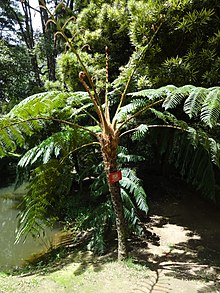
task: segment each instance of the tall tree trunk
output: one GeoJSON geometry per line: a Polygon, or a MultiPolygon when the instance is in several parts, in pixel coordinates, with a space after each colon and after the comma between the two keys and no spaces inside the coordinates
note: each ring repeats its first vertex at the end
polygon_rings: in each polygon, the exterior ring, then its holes
{"type": "Polygon", "coordinates": [[[42,28],[44,41],[44,45],[46,56],[47,61],[48,77],[50,81],[55,81],[56,79],[56,71],[55,73],[56,65],[56,50],[54,42],[54,34],[55,32],[53,28],[53,24],[51,23],[46,26],[47,23],[49,18],[48,13],[43,7],[46,7],[46,3],[45,0],[39,0],[40,13],[41,19],[42,28]]]}
{"type": "Polygon", "coordinates": [[[38,87],[42,87],[42,83],[40,75],[40,70],[38,64],[37,56],[35,52],[34,54],[35,41],[34,38],[34,34],[32,21],[31,8],[29,2],[29,0],[25,0],[27,1],[22,1],[21,3],[24,14],[25,26],[25,31],[22,27],[22,24],[19,20],[19,24],[21,29],[22,35],[28,49],[29,49],[29,53],[31,61],[32,68],[35,76],[35,81],[38,87]]]}
{"type": "Polygon", "coordinates": [[[111,129],[109,134],[102,133],[99,137],[102,153],[105,170],[108,182],[109,189],[114,210],[116,218],[116,226],[118,238],[118,259],[121,260],[126,259],[128,255],[127,245],[126,224],[124,216],[123,207],[121,196],[120,187],[119,182],[111,183],[109,179],[109,174],[117,170],[117,157],[118,137],[111,129]]]}

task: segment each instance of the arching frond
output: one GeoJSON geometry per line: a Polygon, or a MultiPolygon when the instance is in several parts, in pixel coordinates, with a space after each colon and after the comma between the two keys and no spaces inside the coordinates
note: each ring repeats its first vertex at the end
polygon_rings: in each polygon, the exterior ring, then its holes
{"type": "Polygon", "coordinates": [[[124,214],[127,222],[134,227],[134,228],[137,232],[141,232],[141,230],[138,224],[140,223],[140,220],[137,214],[137,210],[134,203],[131,199],[129,192],[128,192],[124,189],[121,190],[121,195],[124,207],[124,214]]]}
{"type": "Polygon", "coordinates": [[[200,112],[203,104],[206,98],[206,96],[208,92],[208,90],[204,88],[199,87],[197,88],[196,88],[189,93],[189,95],[185,101],[183,110],[184,110],[186,114],[188,114],[190,118],[198,116],[198,115],[200,112]]]}
{"type": "Polygon", "coordinates": [[[132,135],[132,139],[133,141],[135,140],[139,140],[139,141],[147,134],[149,129],[147,125],[145,124],[140,124],[139,126],[135,128],[135,130],[132,135]]]}
{"type": "MultiPolygon", "coordinates": [[[[181,129],[187,129],[188,126],[186,122],[183,121],[176,118],[175,115],[171,114],[170,112],[166,111],[161,112],[161,111],[155,109],[151,109],[151,112],[158,118],[165,123],[170,125],[171,126],[177,126],[181,129]]],[[[150,125],[149,126],[150,128],[150,125]]]]}
{"type": "Polygon", "coordinates": [[[135,204],[139,209],[147,214],[148,210],[148,207],[146,198],[146,194],[142,186],[141,185],[141,180],[138,178],[137,177],[134,170],[125,168],[125,169],[122,170],[122,179],[120,182],[121,187],[126,190],[130,192],[129,193],[132,197],[133,200],[135,204]]]}
{"type": "Polygon", "coordinates": [[[212,139],[210,140],[208,136],[203,132],[190,127],[182,133],[177,130],[166,129],[166,131],[158,129],[157,128],[156,145],[161,155],[166,154],[166,159],[169,164],[173,165],[182,177],[207,197],[211,199],[215,199],[215,178],[214,174],[213,163],[219,166],[219,144],[212,139]]]}
{"type": "Polygon", "coordinates": [[[130,154],[127,148],[123,146],[119,146],[118,149],[118,162],[119,166],[122,166],[127,164],[128,163],[137,163],[142,161],[146,159],[142,156],[130,154]]]}
{"type": "Polygon", "coordinates": [[[18,167],[25,168],[30,167],[38,161],[41,161],[41,163],[46,164],[49,160],[62,155],[64,157],[69,155],[67,154],[71,154],[77,149],[88,143],[93,141],[93,138],[84,129],[72,128],[67,127],[65,130],[52,134],[52,135],[33,148],[27,151],[22,157],[18,163],[18,167]]]}
{"type": "Polygon", "coordinates": [[[166,93],[166,98],[163,104],[163,106],[165,109],[165,110],[174,108],[178,105],[183,101],[185,97],[187,97],[190,93],[195,87],[191,85],[185,85],[185,86],[178,88],[176,88],[171,92],[167,94],[166,93]]]}
{"type": "Polygon", "coordinates": [[[220,143],[216,142],[213,138],[209,138],[209,142],[210,150],[209,152],[211,157],[212,162],[218,166],[220,169],[220,143]]]}
{"type": "Polygon", "coordinates": [[[71,119],[75,117],[79,117],[81,112],[83,115],[91,105],[90,100],[87,93],[83,92],[69,93],[56,91],[36,94],[23,100],[17,105],[6,115],[0,118],[0,157],[6,156],[10,152],[16,151],[17,147],[21,147],[25,144],[26,137],[31,136],[35,133],[40,131],[45,128],[46,123],[49,123],[53,120],[54,116],[58,122],[61,119],[71,119]]]}
{"type": "Polygon", "coordinates": [[[144,107],[148,104],[149,104],[149,100],[147,99],[136,99],[132,101],[129,104],[122,107],[115,118],[118,122],[125,121],[128,117],[130,115],[131,115],[144,107]]]}
{"type": "Polygon", "coordinates": [[[202,108],[201,111],[201,120],[206,124],[211,127],[213,127],[217,122],[219,118],[220,112],[220,88],[218,87],[219,88],[210,89],[207,95],[202,108]]]}
{"type": "Polygon", "coordinates": [[[145,100],[147,96],[149,100],[154,100],[164,98],[163,107],[166,110],[173,109],[182,103],[183,105],[183,109],[190,118],[197,117],[203,122],[210,127],[214,126],[218,123],[219,119],[220,111],[220,87],[204,88],[191,85],[187,85],[180,87],[169,86],[162,87],[158,89],[148,89],[137,92],[131,94],[134,98],[142,96],[145,100]]]}
{"type": "Polygon", "coordinates": [[[24,203],[21,210],[19,214],[19,224],[16,238],[18,242],[21,238],[25,238],[29,233],[35,236],[39,236],[42,231],[43,233],[45,226],[53,224],[53,219],[56,220],[56,215],[55,213],[58,202],[67,195],[71,186],[72,179],[71,181],[72,176],[70,171],[66,165],[64,169],[64,167],[59,160],[50,160],[47,164],[37,167],[34,171],[32,180],[27,188],[27,193],[24,197],[24,203]],[[50,210],[50,213],[47,211],[50,210]]]}
{"type": "MultiPolygon", "coordinates": [[[[56,113],[63,113],[61,114],[67,113],[69,118],[72,113],[70,115],[69,110],[72,109],[75,111],[75,107],[79,108],[84,106],[88,104],[88,102],[90,106],[90,100],[86,92],[76,92],[72,93],[68,92],[52,91],[50,92],[38,93],[23,100],[11,110],[7,116],[14,118],[20,118],[24,120],[30,118],[39,117],[52,117],[56,113]]],[[[83,110],[84,108],[80,109],[83,110]]]]}
{"type": "Polygon", "coordinates": [[[43,120],[35,121],[24,121],[20,119],[13,118],[6,116],[5,116],[0,119],[0,156],[2,157],[6,156],[11,152],[15,152],[17,148],[23,146],[25,142],[25,137],[30,136],[34,134],[34,132],[38,131],[43,128],[45,124],[43,120]]]}

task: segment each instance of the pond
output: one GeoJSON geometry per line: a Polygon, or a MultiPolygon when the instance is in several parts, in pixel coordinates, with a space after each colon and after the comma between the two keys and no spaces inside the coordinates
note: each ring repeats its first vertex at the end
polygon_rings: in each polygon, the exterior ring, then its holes
{"type": "Polygon", "coordinates": [[[16,230],[18,220],[17,217],[19,211],[18,208],[20,202],[23,194],[26,192],[24,186],[14,191],[14,185],[4,188],[0,188],[0,270],[6,270],[19,267],[25,264],[27,260],[35,255],[46,252],[51,246],[53,238],[57,231],[52,231],[48,229],[46,233],[45,237],[39,238],[27,237],[26,242],[21,241],[15,244],[16,230]]]}

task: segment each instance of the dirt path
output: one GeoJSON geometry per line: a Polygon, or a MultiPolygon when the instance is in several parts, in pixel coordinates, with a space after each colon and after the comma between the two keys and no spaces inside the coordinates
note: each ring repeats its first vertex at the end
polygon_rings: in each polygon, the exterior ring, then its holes
{"type": "Polygon", "coordinates": [[[20,276],[8,276],[0,273],[0,293],[54,293],[71,292],[82,293],[167,293],[215,293],[220,292],[220,209],[213,204],[200,199],[194,193],[188,192],[186,196],[159,196],[153,199],[150,204],[151,208],[147,229],[152,233],[150,238],[131,242],[131,259],[124,263],[118,263],[107,257],[95,258],[88,252],[82,252],[75,254],[71,254],[61,261],[53,263],[48,267],[39,267],[35,274],[29,275],[27,273],[20,276]]]}

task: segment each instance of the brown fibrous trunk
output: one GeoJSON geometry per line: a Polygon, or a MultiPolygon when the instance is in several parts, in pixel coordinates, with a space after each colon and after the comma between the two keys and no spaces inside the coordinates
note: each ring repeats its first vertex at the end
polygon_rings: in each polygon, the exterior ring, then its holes
{"type": "Polygon", "coordinates": [[[126,259],[128,255],[127,246],[126,224],[124,216],[122,200],[121,197],[120,186],[119,182],[110,183],[109,178],[109,174],[113,172],[117,171],[117,151],[119,140],[118,135],[111,130],[107,134],[103,133],[99,135],[99,142],[100,142],[103,159],[106,174],[108,182],[109,190],[115,214],[116,220],[116,226],[118,238],[118,260],[122,260],[126,259]]]}

